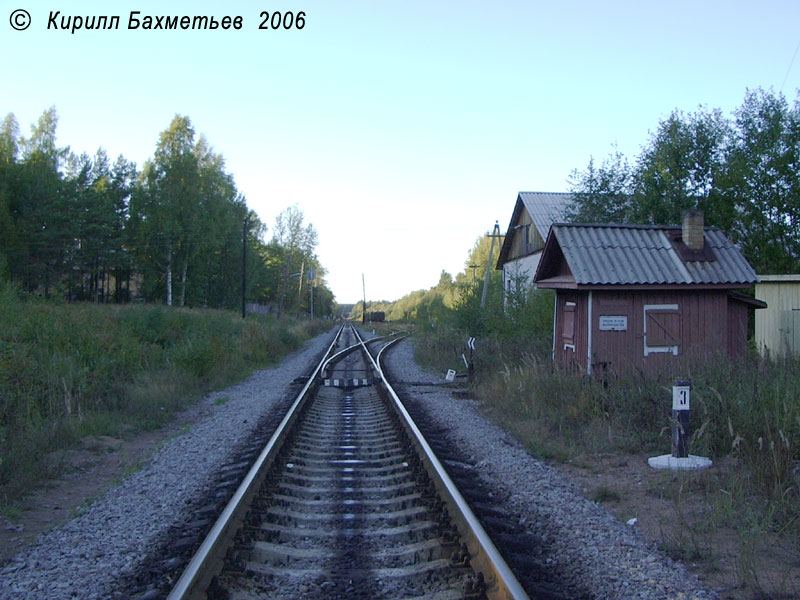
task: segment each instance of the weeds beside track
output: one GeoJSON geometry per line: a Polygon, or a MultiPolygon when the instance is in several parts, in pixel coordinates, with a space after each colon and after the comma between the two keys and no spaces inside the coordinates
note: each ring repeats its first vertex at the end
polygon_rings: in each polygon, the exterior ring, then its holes
{"type": "Polygon", "coordinates": [[[209,390],[220,388],[246,377],[252,370],[280,359],[308,338],[329,328],[330,322],[250,316],[244,320],[234,311],[180,309],[149,305],[58,304],[21,296],[12,285],[0,285],[0,511],[4,512],[37,482],[60,472],[59,454],[87,435],[121,435],[138,430],[155,428],[169,421],[175,413],[209,390]]]}
{"type": "MultiPolygon", "coordinates": [[[[800,538],[800,361],[763,358],[753,352],[734,362],[718,357],[702,363],[684,364],[680,377],[693,380],[691,453],[706,456],[727,466],[704,473],[666,474],[648,485],[647,496],[672,499],[673,510],[661,532],[660,544],[675,559],[690,560],[710,572],[720,571],[721,543],[729,544],[734,558],[724,585],[744,590],[741,597],[787,597],[800,589],[800,570],[796,568],[800,538]],[[790,548],[781,571],[766,548],[790,548]]],[[[618,456],[624,462],[635,456],[669,453],[672,377],[657,378],[640,375],[606,379],[591,379],[560,370],[550,361],[549,340],[489,337],[479,338],[475,356],[475,376],[471,391],[492,418],[521,441],[535,457],[563,464],[582,465],[591,472],[602,468],[596,458],[618,456]]],[[[463,369],[464,333],[444,328],[422,328],[416,352],[420,361],[440,369],[463,369]]],[[[621,486],[586,490],[599,501],[610,501],[626,492],[621,486]]]]}

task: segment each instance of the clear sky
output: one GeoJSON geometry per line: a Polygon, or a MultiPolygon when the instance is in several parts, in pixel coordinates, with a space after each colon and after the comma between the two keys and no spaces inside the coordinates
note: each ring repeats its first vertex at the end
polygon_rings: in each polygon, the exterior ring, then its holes
{"type": "Polygon", "coordinates": [[[632,159],[660,121],[674,109],[692,112],[702,105],[729,113],[742,103],[747,88],[780,89],[792,102],[800,85],[800,55],[791,62],[800,42],[800,4],[797,0],[485,2],[229,1],[118,2],[1,0],[0,5],[0,116],[13,111],[25,136],[44,110],[55,105],[59,116],[58,144],[91,155],[102,145],[113,159],[120,154],[142,166],[175,114],[187,115],[225,161],[249,204],[270,228],[279,211],[296,203],[319,232],[318,253],[338,302],[347,303],[361,299],[361,273],[365,274],[367,300],[391,299],[437,284],[441,270],[461,271],[472,244],[498,220],[505,231],[518,191],[567,191],[570,172],[609,154],[614,144],[632,159]],[[129,31],[128,13],[138,10],[144,15],[242,15],[241,31],[129,31]],[[47,31],[50,10],[63,16],[120,15],[120,29],[110,31],[47,31]],[[262,10],[306,12],[303,30],[259,31],[262,10]],[[23,32],[11,29],[10,14],[21,7],[31,14],[31,26],[23,32]]]}

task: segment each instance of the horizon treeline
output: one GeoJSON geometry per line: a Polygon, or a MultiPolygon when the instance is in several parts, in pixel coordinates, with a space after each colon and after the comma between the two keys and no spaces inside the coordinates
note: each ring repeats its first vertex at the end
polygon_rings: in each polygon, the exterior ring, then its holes
{"type": "Polygon", "coordinates": [[[0,278],[15,281],[24,291],[48,298],[98,302],[160,301],[168,305],[219,308],[241,307],[242,257],[243,239],[246,235],[247,302],[273,305],[280,312],[309,312],[308,284],[314,285],[314,314],[330,315],[335,301],[324,280],[325,271],[316,256],[317,234],[296,205],[288,207],[277,217],[270,242],[265,241],[267,228],[237,188],[221,154],[214,151],[203,134],[198,136],[188,117],[176,115],[157,141],[154,154],[141,168],[121,155],[113,163],[101,147],[93,157],[56,145],[57,112],[53,106],[44,112],[27,137],[22,137],[14,113],[9,113],[0,125],[0,278]],[[297,272],[314,271],[315,279],[296,281],[297,272]]]}

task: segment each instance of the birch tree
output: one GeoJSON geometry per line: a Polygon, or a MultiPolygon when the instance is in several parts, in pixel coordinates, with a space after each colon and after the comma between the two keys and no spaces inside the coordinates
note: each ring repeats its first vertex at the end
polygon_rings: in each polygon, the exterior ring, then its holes
{"type": "Polygon", "coordinates": [[[132,216],[140,247],[140,258],[159,267],[163,277],[165,303],[170,307],[173,303],[173,279],[177,261],[180,268],[182,289],[185,284],[191,246],[200,242],[194,222],[198,219],[197,201],[200,189],[197,157],[194,152],[194,130],[188,117],[176,115],[168,128],[160,136],[153,160],[146,163],[141,178],[138,193],[134,195],[132,216]]]}

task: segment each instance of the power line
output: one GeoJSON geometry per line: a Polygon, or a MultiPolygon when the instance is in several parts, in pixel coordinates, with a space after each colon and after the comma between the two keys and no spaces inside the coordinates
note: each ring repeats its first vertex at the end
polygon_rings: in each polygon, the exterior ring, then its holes
{"type": "Polygon", "coordinates": [[[796,47],[788,68],[780,88],[780,92],[782,92],[787,79],[789,75],[795,59],[800,49],[800,41],[798,41],[797,47],[796,47]]]}

